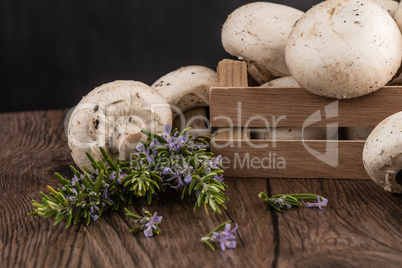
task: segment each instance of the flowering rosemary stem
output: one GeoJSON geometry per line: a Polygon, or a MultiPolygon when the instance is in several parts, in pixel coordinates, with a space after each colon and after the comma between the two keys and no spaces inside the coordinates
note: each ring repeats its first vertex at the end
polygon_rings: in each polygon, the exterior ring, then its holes
{"type": "MultiPolygon", "coordinates": [[[[223,171],[221,167],[221,156],[213,157],[211,152],[207,152],[210,136],[188,136],[184,135],[187,130],[180,132],[168,125],[163,128],[164,134],[160,135],[145,131],[141,131],[148,137],[148,141],[141,141],[136,148],[137,152],[133,154],[129,162],[113,161],[104,148],[99,148],[104,159],[95,160],[91,154],[86,153],[92,168],[82,167],[82,173],[70,165],[74,176],[71,180],[63,178],[60,174],[56,173],[56,177],[63,187],[57,190],[48,186],[49,196],[41,192],[42,202],[32,201],[34,211],[28,214],[32,216],[54,217],[56,225],[66,218],[66,228],[70,223],[77,224],[79,220],[84,220],[86,224],[99,219],[105,210],[118,210],[121,205],[131,204],[136,197],[146,197],[149,205],[160,191],[165,191],[168,187],[182,192],[182,199],[187,193],[196,197],[195,209],[203,205],[207,211],[222,213],[220,209],[226,209],[224,203],[229,199],[223,194],[228,185],[223,183],[223,171]]],[[[127,215],[135,218],[134,214],[127,215]]]]}
{"type": "Polygon", "coordinates": [[[321,196],[314,194],[307,193],[293,194],[279,194],[269,197],[262,191],[258,196],[263,199],[267,203],[276,210],[281,212],[283,208],[288,209],[292,207],[299,207],[303,205],[298,201],[301,200],[304,204],[303,200],[317,200],[317,203],[307,203],[305,207],[318,207],[322,210],[322,207],[327,205],[328,200],[321,196]]]}

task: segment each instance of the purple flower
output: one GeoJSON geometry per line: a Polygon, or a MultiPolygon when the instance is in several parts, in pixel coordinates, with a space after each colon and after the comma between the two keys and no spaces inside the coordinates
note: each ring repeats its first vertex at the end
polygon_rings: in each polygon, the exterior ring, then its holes
{"type": "Polygon", "coordinates": [[[180,151],[181,148],[185,145],[187,141],[187,137],[183,135],[181,135],[176,139],[176,143],[174,147],[174,148],[176,151],[180,151]]]}
{"type": "MultiPolygon", "coordinates": [[[[175,168],[174,171],[171,169],[167,167],[163,170],[163,175],[174,175],[168,179],[164,180],[167,182],[171,181],[175,179],[176,179],[178,183],[176,186],[172,186],[171,184],[166,184],[164,185],[168,185],[175,189],[177,189],[181,186],[185,187],[186,185],[186,184],[182,179],[179,172],[175,168]]],[[[186,177],[187,179],[187,176],[186,177]]],[[[191,180],[190,181],[191,183],[191,180]]]]}
{"type": "Polygon", "coordinates": [[[328,200],[327,199],[323,197],[321,200],[319,195],[317,195],[317,201],[319,202],[315,203],[308,203],[310,202],[305,203],[303,202],[305,205],[305,207],[309,207],[310,208],[315,207],[319,207],[322,211],[322,207],[326,206],[328,202],[328,200]]]}
{"type": "Polygon", "coordinates": [[[79,182],[79,180],[75,174],[74,177],[72,179],[72,186],[75,186],[77,182],[78,180],[79,182]]]}
{"type": "Polygon", "coordinates": [[[152,158],[150,157],[149,152],[149,148],[145,148],[145,147],[142,143],[138,143],[136,147],[137,151],[144,153],[146,156],[149,164],[153,162],[154,162],[152,158]]]}
{"type": "MultiPolygon", "coordinates": [[[[119,171],[119,175],[117,181],[120,185],[120,180],[128,175],[124,173],[123,174],[121,168],[119,171]]],[[[116,177],[116,172],[114,171],[109,175],[109,179],[112,180],[114,180],[116,177]]]]}
{"type": "Polygon", "coordinates": [[[220,182],[223,182],[224,178],[223,175],[218,175],[220,176],[215,175],[217,176],[214,176],[214,179],[220,182]]]}
{"type": "Polygon", "coordinates": [[[161,146],[160,142],[156,139],[155,139],[149,144],[149,148],[151,148],[153,157],[157,156],[158,155],[158,151],[155,149],[160,146],[161,146]]]}
{"type": "Polygon", "coordinates": [[[154,139],[149,145],[150,148],[154,149],[162,145],[160,143],[157,139],[154,139]]]}
{"type": "Polygon", "coordinates": [[[235,248],[236,246],[236,239],[234,235],[238,227],[235,223],[235,227],[231,230],[231,224],[229,223],[228,222],[225,226],[224,230],[221,232],[213,232],[213,236],[214,236],[216,241],[219,242],[221,247],[222,251],[225,251],[226,248],[235,248]]]}
{"type": "Polygon", "coordinates": [[[222,156],[220,155],[216,157],[213,161],[209,160],[207,164],[207,167],[214,168],[219,168],[219,164],[220,166],[222,161],[222,156]]]}
{"type": "Polygon", "coordinates": [[[95,213],[99,211],[99,208],[95,206],[95,209],[94,206],[91,206],[90,211],[90,216],[93,221],[95,221],[99,219],[99,216],[96,214],[95,213]]]}
{"type": "Polygon", "coordinates": [[[152,237],[153,235],[153,230],[158,230],[158,228],[157,224],[161,223],[163,217],[161,216],[157,216],[157,212],[155,212],[151,218],[147,216],[145,216],[147,214],[147,210],[146,212],[144,208],[143,211],[144,217],[139,221],[143,224],[143,228],[145,228],[144,233],[145,237],[152,237]]]}
{"type": "Polygon", "coordinates": [[[103,199],[105,199],[105,201],[108,197],[108,190],[106,187],[103,192],[103,196],[102,194],[103,199]]]}
{"type": "Polygon", "coordinates": [[[269,201],[270,202],[275,206],[279,208],[280,209],[285,209],[283,208],[290,209],[291,207],[291,205],[285,202],[286,196],[284,195],[278,198],[270,198],[269,201]]]}
{"type": "Polygon", "coordinates": [[[190,173],[192,172],[188,173],[184,179],[184,181],[187,185],[191,183],[192,179],[192,174],[190,173]]]}
{"type": "Polygon", "coordinates": [[[177,138],[173,136],[170,135],[172,127],[168,124],[163,127],[163,128],[165,135],[162,135],[162,136],[169,145],[169,151],[171,151],[174,147],[177,142],[177,138]]]}

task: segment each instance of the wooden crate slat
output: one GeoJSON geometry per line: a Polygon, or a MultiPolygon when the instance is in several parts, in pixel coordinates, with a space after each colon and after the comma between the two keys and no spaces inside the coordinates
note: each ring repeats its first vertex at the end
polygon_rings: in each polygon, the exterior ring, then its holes
{"type": "Polygon", "coordinates": [[[342,140],[326,141],[304,141],[276,140],[276,147],[271,146],[262,149],[255,147],[271,144],[275,141],[259,140],[251,140],[244,130],[250,128],[279,127],[374,127],[387,117],[402,110],[402,86],[387,86],[375,92],[358,98],[347,100],[337,100],[314,95],[301,88],[264,88],[247,86],[247,64],[241,61],[223,60],[218,65],[218,82],[216,87],[212,87],[210,93],[210,116],[211,126],[219,128],[218,135],[210,144],[212,153],[223,155],[225,161],[230,161],[230,164],[224,163],[226,177],[260,177],[283,178],[328,178],[351,179],[369,179],[362,162],[362,153],[365,141],[346,141],[342,140]],[[338,165],[334,167],[313,156],[313,152],[319,152],[324,153],[328,144],[337,145],[330,150],[330,154],[338,156],[338,165]],[[275,158],[277,162],[284,158],[286,168],[272,167],[275,158]],[[261,166],[261,161],[267,161],[271,159],[271,168],[266,166],[267,162],[261,166]],[[248,156],[248,165],[243,163],[248,156]]]}
{"type": "Polygon", "coordinates": [[[305,145],[319,153],[325,153],[327,147],[327,142],[318,140],[306,141],[304,146],[303,141],[276,141],[276,146],[273,148],[273,141],[259,140],[249,140],[254,145],[250,145],[247,141],[231,141],[229,139],[217,138],[211,142],[211,151],[216,155],[222,155],[225,172],[225,176],[232,177],[259,177],[282,178],[326,178],[349,179],[369,179],[362,163],[362,150],[364,145],[364,141],[327,141],[333,145],[336,145],[331,152],[332,156],[338,155],[338,165],[334,167],[320,160],[314,156],[306,149],[305,145]],[[255,148],[255,146],[263,146],[267,144],[268,148],[255,148]],[[233,146],[228,145],[231,142],[233,146]]]}
{"type": "Polygon", "coordinates": [[[234,60],[224,59],[218,63],[217,84],[218,87],[248,87],[247,67],[246,63],[234,60]]]}
{"type": "Polygon", "coordinates": [[[302,127],[306,120],[311,115],[320,110],[322,121],[316,122],[312,126],[317,127],[326,126],[327,123],[338,123],[338,127],[373,127],[387,117],[402,110],[402,87],[398,86],[387,86],[377,91],[362,97],[346,100],[340,100],[335,104],[335,100],[314,95],[301,88],[278,88],[240,87],[215,87],[211,88],[210,97],[210,107],[211,125],[214,127],[229,127],[229,122],[236,126],[244,126],[248,123],[248,127],[265,127],[267,124],[261,118],[266,118],[271,127],[276,121],[278,126],[285,126],[302,127]],[[329,104],[338,105],[337,116],[326,119],[325,108],[329,104]]]}

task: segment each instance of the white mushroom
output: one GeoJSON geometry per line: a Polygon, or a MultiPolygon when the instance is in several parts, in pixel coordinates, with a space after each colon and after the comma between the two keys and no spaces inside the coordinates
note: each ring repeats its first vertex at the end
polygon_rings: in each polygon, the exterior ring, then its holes
{"type": "Polygon", "coordinates": [[[171,105],[173,114],[173,118],[175,118],[186,111],[196,107],[204,107],[209,106],[209,90],[217,81],[217,75],[215,71],[209,68],[202,66],[195,65],[191,66],[182,67],[165,75],[152,84],[151,87],[158,91],[166,100],[171,105]]]}
{"type": "Polygon", "coordinates": [[[366,140],[363,151],[363,164],[368,174],[373,180],[387,191],[395,193],[402,193],[402,115],[402,111],[388,117],[377,125],[366,140]]]}
{"type": "Polygon", "coordinates": [[[402,39],[400,31],[392,17],[378,5],[372,2],[361,0],[333,0],[323,2],[311,8],[297,21],[289,37],[286,47],[286,62],[291,74],[300,85],[313,94],[340,99],[346,99],[361,96],[372,92],[384,86],[396,73],[401,63],[402,57],[402,39]]]}
{"type": "Polygon", "coordinates": [[[394,21],[395,20],[397,25],[401,32],[402,32],[402,2],[400,2],[393,17],[394,17],[394,21]]]}
{"type": "MultiPolygon", "coordinates": [[[[313,140],[332,139],[337,132],[337,128],[330,128],[327,134],[327,128],[319,127],[309,127],[305,128],[295,127],[279,127],[277,128],[268,128],[254,129],[253,131],[255,132],[253,136],[258,139],[273,140],[313,140]]],[[[277,78],[262,85],[259,87],[270,88],[289,88],[300,87],[298,83],[290,75],[285,77],[277,78]]]]}
{"type": "Polygon", "coordinates": [[[393,0],[368,0],[370,1],[374,3],[375,3],[381,7],[386,11],[393,17],[396,11],[398,6],[398,2],[393,0]]]}
{"type": "Polygon", "coordinates": [[[285,62],[285,47],[288,36],[295,21],[299,19],[303,13],[302,11],[283,5],[265,2],[254,2],[242,6],[233,11],[228,17],[223,25],[221,37],[223,46],[226,51],[232,55],[237,57],[241,60],[245,60],[249,65],[249,73],[258,83],[267,82],[271,75],[278,76],[285,76],[290,74],[285,62]]]}
{"type": "Polygon", "coordinates": [[[261,85],[260,87],[266,87],[271,88],[276,87],[280,88],[281,87],[286,87],[291,88],[296,87],[300,87],[300,86],[295,79],[291,76],[285,76],[283,77],[274,79],[261,85]]]}
{"type": "MultiPolygon", "coordinates": [[[[400,2],[394,15],[394,19],[400,31],[402,32],[402,2],[400,2]]],[[[388,85],[402,85],[402,66],[401,66],[398,71],[396,76],[393,77],[393,80],[388,83],[388,85]]]]}
{"type": "Polygon", "coordinates": [[[81,168],[82,164],[91,169],[90,161],[87,158],[85,152],[90,152],[95,159],[103,159],[98,146],[102,146],[114,160],[118,157],[123,160],[128,160],[131,153],[135,152],[136,145],[145,136],[139,131],[144,129],[159,133],[163,133],[163,126],[172,123],[172,117],[170,108],[168,104],[161,95],[150,87],[140,82],[130,81],[115,81],[99,86],[86,95],[75,108],[70,117],[67,134],[68,138],[68,144],[73,158],[76,164],[81,168]]]}

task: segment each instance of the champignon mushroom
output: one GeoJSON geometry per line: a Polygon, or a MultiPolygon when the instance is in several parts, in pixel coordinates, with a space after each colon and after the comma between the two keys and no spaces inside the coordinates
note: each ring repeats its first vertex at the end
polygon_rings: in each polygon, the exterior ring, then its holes
{"type": "MultiPolygon", "coordinates": [[[[253,137],[257,139],[274,140],[313,140],[332,139],[337,132],[337,128],[330,128],[327,134],[326,128],[318,127],[309,127],[305,128],[295,127],[279,127],[277,128],[257,128],[253,130],[255,132],[253,137]]],[[[289,88],[300,87],[293,77],[289,76],[279,78],[275,79],[260,86],[266,88],[285,88],[289,88]]]]}
{"type": "Polygon", "coordinates": [[[276,87],[280,88],[281,87],[286,87],[291,88],[296,87],[300,87],[300,86],[295,79],[291,76],[286,76],[278,78],[277,78],[261,85],[260,87],[266,87],[271,88],[276,87]]]}
{"type": "Polygon", "coordinates": [[[261,84],[271,78],[271,74],[275,76],[285,76],[290,74],[285,62],[285,49],[286,41],[294,23],[300,18],[303,12],[299,10],[283,5],[265,2],[254,2],[242,6],[233,11],[228,17],[223,25],[221,34],[222,44],[225,50],[230,54],[248,62],[249,68],[249,73],[255,80],[261,84]]]}
{"type": "Polygon", "coordinates": [[[402,116],[402,112],[398,112],[385,119],[377,125],[366,140],[363,151],[363,163],[366,170],[371,179],[373,180],[387,191],[402,194],[402,116]]]}
{"type": "Polygon", "coordinates": [[[144,129],[159,133],[163,133],[163,126],[172,123],[172,117],[171,110],[168,104],[160,94],[150,87],[140,82],[130,81],[116,81],[104,84],[94,89],[81,100],[72,113],[69,121],[67,134],[68,138],[68,144],[74,161],[80,168],[84,165],[89,168],[91,168],[90,162],[84,152],[90,152],[95,159],[102,159],[102,155],[98,146],[102,146],[114,160],[118,157],[123,160],[127,160],[131,153],[135,152],[136,145],[145,136],[139,131],[144,129]]]}
{"type": "Polygon", "coordinates": [[[381,7],[391,15],[391,17],[393,17],[396,11],[398,6],[398,2],[393,0],[368,0],[380,6],[381,7]]]}
{"type": "Polygon", "coordinates": [[[160,93],[172,107],[173,118],[175,118],[186,111],[192,108],[209,106],[209,90],[217,81],[217,75],[215,71],[209,68],[202,66],[195,65],[191,66],[182,67],[163,76],[150,86],[160,93]]]}
{"type": "Polygon", "coordinates": [[[361,96],[372,92],[384,86],[396,73],[401,63],[402,57],[402,39],[400,31],[392,17],[378,5],[372,2],[359,0],[334,0],[332,1],[325,1],[311,8],[298,20],[290,34],[286,47],[286,62],[291,74],[300,85],[310,92],[317,95],[340,99],[346,99],[361,96]]]}
{"type": "Polygon", "coordinates": [[[400,2],[395,12],[394,17],[393,15],[395,22],[396,20],[396,23],[401,32],[402,32],[402,2],[400,2]]]}

